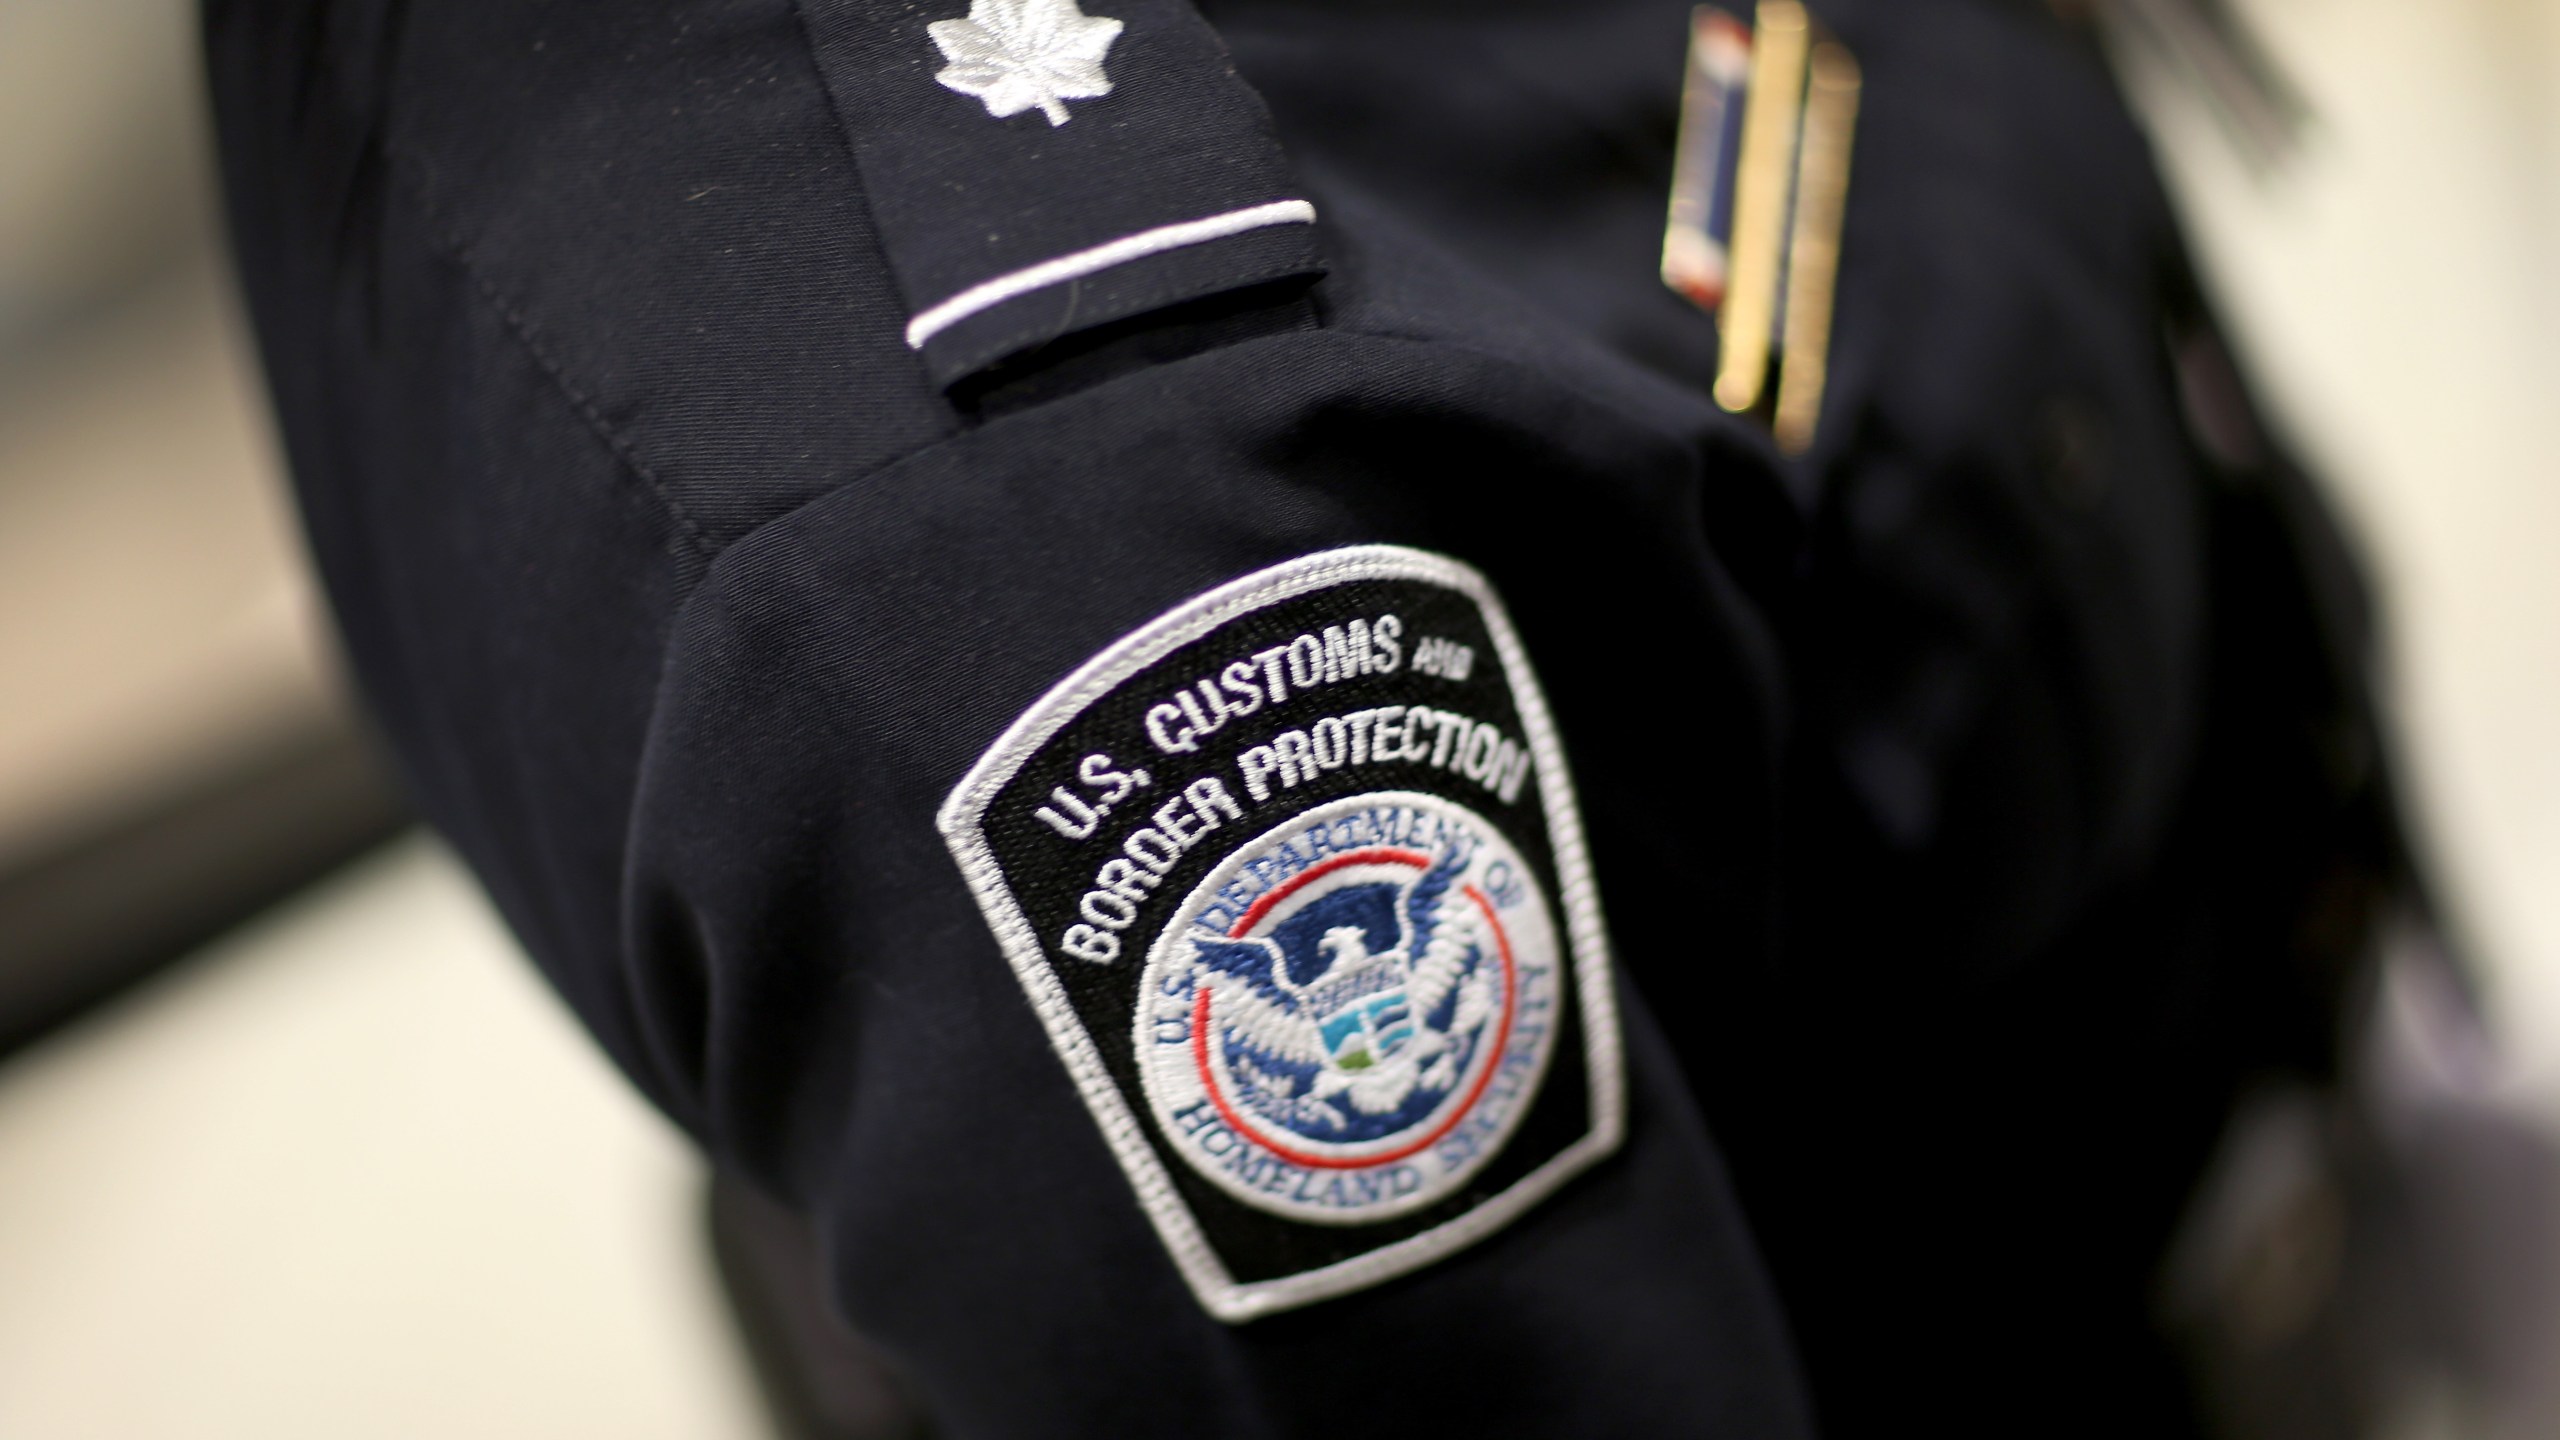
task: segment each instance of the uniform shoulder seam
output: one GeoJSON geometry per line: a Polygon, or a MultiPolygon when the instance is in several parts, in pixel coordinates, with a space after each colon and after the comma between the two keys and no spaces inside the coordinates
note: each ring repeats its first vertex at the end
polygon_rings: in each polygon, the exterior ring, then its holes
{"type": "Polygon", "coordinates": [[[641,454],[633,441],[612,423],[544,343],[539,330],[480,265],[470,241],[449,225],[424,185],[402,173],[408,164],[423,164],[423,158],[404,148],[386,145],[386,156],[395,163],[390,166],[422,210],[432,242],[459,266],[483,300],[589,430],[647,488],[676,526],[678,542],[697,563],[707,564],[715,552],[705,532],[658,470],[641,454]]]}

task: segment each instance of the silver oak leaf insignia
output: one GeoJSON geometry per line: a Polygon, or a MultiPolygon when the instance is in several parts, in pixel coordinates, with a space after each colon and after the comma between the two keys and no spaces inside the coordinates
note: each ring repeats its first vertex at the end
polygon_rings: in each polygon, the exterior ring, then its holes
{"type": "Polygon", "coordinates": [[[982,100],[990,115],[1000,119],[1037,107],[1054,127],[1069,120],[1065,100],[1102,97],[1113,89],[1101,65],[1106,52],[1122,30],[1121,20],[1083,15],[1075,0],[973,0],[968,18],[931,22],[928,33],[950,63],[934,77],[944,87],[982,100]]]}

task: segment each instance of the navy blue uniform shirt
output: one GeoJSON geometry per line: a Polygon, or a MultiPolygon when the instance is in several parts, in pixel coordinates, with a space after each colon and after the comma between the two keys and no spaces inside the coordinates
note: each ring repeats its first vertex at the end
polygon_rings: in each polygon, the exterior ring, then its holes
{"type": "Polygon", "coordinates": [[[2092,49],[2040,7],[1989,0],[1832,0],[1816,8],[1866,74],[1819,438],[1798,458],[1710,399],[1717,328],[1656,275],[1689,23],[1686,0],[976,0],[208,0],[212,64],[235,234],[311,538],[361,683],[421,803],[612,1058],[715,1159],[816,1223],[832,1296],[957,1436],[1719,1435],[1883,1434],[1929,1419],[1984,1433],[2178,1433],[2193,1422],[2148,1314],[2150,1269],[2238,1085],[2265,1065],[2321,1063],[2331,979],[2295,922],[2374,802],[2353,585],[2305,492],[2223,384],[2149,157],[2092,49]]]}

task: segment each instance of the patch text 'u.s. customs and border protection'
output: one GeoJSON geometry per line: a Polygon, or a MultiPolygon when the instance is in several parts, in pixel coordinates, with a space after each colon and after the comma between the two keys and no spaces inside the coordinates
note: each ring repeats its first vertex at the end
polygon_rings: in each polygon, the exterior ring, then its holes
{"type": "Polygon", "coordinates": [[[1207,1311],[1234,1322],[1339,1295],[1426,1265],[1493,1232],[1620,1142],[1624,1085],[1606,939],[1565,760],[1526,654],[1485,577],[1446,556],[1368,545],[1313,555],[1251,575],[1188,602],[1121,640],[1058,685],[996,742],[945,803],[938,823],[1048,1034],[1174,1260],[1207,1311]]]}

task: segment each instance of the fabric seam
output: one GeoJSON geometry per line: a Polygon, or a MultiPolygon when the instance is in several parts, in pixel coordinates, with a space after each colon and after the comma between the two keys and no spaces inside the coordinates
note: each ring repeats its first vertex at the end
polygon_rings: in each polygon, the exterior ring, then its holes
{"type": "MultiPolygon", "coordinates": [[[[1581,385],[1533,371],[1514,358],[1481,347],[1444,338],[1321,324],[1317,330],[1256,337],[1110,379],[1069,399],[1081,399],[1204,357],[1260,345],[1302,342],[1315,338],[1339,337],[1354,343],[1373,343],[1401,348],[1444,349],[1460,352],[1516,373],[1522,373],[1639,428],[1667,444],[1683,444],[1681,437],[1581,385]]],[[[878,462],[757,522],[723,544],[712,558],[813,506],[829,500],[844,489],[916,461],[941,447],[962,441],[1014,416],[1008,415],[971,429],[939,436],[878,462]]],[[[1035,406],[1018,413],[1033,414],[1041,407],[1035,406]]]]}
{"type": "Polygon", "coordinates": [[[431,239],[470,279],[475,290],[590,431],[646,487],[677,527],[681,546],[706,567],[717,553],[706,534],[657,470],[639,452],[637,445],[611,422],[543,344],[536,327],[479,265],[471,243],[448,223],[425,186],[409,171],[412,166],[424,167],[424,158],[405,147],[386,142],[383,150],[393,172],[425,214],[431,239]]]}

